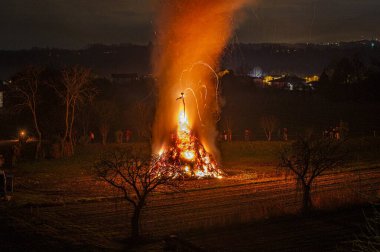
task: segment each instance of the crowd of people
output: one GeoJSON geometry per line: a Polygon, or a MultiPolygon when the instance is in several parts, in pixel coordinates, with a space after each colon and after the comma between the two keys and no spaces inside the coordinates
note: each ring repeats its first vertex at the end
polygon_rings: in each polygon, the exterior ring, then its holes
{"type": "Polygon", "coordinates": [[[339,140],[341,139],[341,134],[339,128],[340,127],[330,127],[330,128],[323,131],[323,137],[326,138],[334,139],[339,140]]]}
{"type": "Polygon", "coordinates": [[[323,137],[326,138],[334,139],[339,140],[344,139],[347,135],[349,130],[348,125],[348,124],[342,121],[340,121],[338,125],[334,127],[331,127],[323,131],[323,137]]]}
{"type": "MultiPolygon", "coordinates": [[[[115,137],[116,143],[128,143],[132,141],[133,132],[129,129],[124,130],[126,131],[118,130],[115,133],[115,137]]],[[[95,143],[95,135],[94,131],[90,131],[88,137],[90,143],[95,143]]]]}
{"type": "MultiPolygon", "coordinates": [[[[220,141],[231,142],[233,139],[233,133],[231,129],[227,129],[220,133],[218,139],[220,141]]],[[[288,128],[283,128],[278,130],[278,138],[279,140],[288,141],[288,128]]],[[[243,140],[246,141],[253,141],[254,139],[254,137],[251,129],[245,129],[243,133],[243,140]]],[[[234,139],[238,138],[239,140],[241,139],[241,135],[239,136],[235,135],[234,139]]]]}

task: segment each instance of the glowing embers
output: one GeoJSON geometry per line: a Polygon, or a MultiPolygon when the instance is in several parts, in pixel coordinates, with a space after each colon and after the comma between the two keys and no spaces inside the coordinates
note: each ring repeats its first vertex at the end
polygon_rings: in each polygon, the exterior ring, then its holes
{"type": "Polygon", "coordinates": [[[184,112],[181,112],[179,116],[177,134],[173,137],[168,150],[163,154],[161,154],[161,161],[173,164],[187,177],[210,178],[222,178],[222,172],[217,168],[217,164],[212,155],[207,152],[197,137],[194,136],[190,130],[188,121],[184,112]]]}

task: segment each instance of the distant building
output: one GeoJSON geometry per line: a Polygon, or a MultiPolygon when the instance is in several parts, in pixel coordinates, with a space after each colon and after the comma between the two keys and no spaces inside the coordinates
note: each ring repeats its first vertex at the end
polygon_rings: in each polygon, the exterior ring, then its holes
{"type": "Polygon", "coordinates": [[[317,75],[312,75],[314,76],[309,76],[305,77],[306,84],[309,89],[311,90],[315,90],[315,89],[319,83],[319,76],[317,75]]]}
{"type": "Polygon", "coordinates": [[[306,80],[303,78],[298,77],[293,75],[292,76],[288,75],[285,76],[280,78],[277,78],[270,81],[269,82],[271,87],[282,89],[287,89],[291,91],[297,90],[298,91],[303,91],[308,89],[307,85],[306,84],[306,80]]]}
{"type": "Polygon", "coordinates": [[[272,81],[277,80],[275,79],[279,79],[285,76],[272,75],[268,75],[264,77],[263,80],[263,84],[271,86],[269,85],[272,85],[272,81]]]}
{"type": "Polygon", "coordinates": [[[257,86],[262,86],[264,85],[263,78],[259,77],[252,77],[252,79],[253,83],[257,86]]]}
{"type": "Polygon", "coordinates": [[[305,79],[306,83],[318,82],[319,81],[319,77],[318,75],[315,75],[311,76],[306,76],[305,79]]]}

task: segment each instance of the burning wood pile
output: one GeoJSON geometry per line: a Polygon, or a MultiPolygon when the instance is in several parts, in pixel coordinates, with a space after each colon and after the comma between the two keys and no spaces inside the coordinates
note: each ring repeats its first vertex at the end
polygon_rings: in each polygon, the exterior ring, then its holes
{"type": "Polygon", "coordinates": [[[168,150],[162,150],[161,152],[160,161],[174,165],[178,168],[180,173],[185,175],[185,177],[194,178],[222,178],[222,171],[218,169],[216,161],[210,153],[208,153],[200,141],[192,132],[189,126],[188,120],[184,110],[179,116],[177,132],[173,136],[168,150]]]}

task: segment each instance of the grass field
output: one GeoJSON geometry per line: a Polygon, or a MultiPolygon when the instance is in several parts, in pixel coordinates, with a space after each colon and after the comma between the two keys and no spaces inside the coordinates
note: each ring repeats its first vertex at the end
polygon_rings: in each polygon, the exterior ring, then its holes
{"type": "MultiPolygon", "coordinates": [[[[277,170],[278,154],[285,142],[255,142],[244,142],[221,143],[222,168],[229,175],[220,180],[197,180],[187,181],[180,192],[158,192],[151,197],[142,219],[141,227],[145,235],[159,241],[163,236],[174,233],[178,234],[200,247],[208,248],[212,251],[227,246],[228,242],[217,246],[213,240],[216,236],[210,236],[210,232],[215,232],[221,237],[232,237],[226,229],[233,228],[237,234],[241,233],[244,237],[250,234],[257,235],[250,225],[263,229],[264,235],[268,236],[281,216],[295,216],[285,221],[279,221],[281,227],[292,233],[291,220],[295,218],[300,205],[300,200],[294,180],[277,170]],[[275,220],[270,224],[260,224],[263,219],[275,220]]],[[[35,241],[41,241],[49,236],[49,242],[40,244],[36,242],[34,246],[43,250],[43,246],[54,247],[63,249],[118,250],[125,249],[124,239],[129,235],[129,223],[130,207],[119,198],[119,194],[103,182],[96,179],[92,170],[92,163],[102,151],[121,146],[113,145],[103,146],[95,144],[86,146],[78,147],[76,155],[67,159],[41,161],[37,162],[23,161],[15,170],[15,192],[11,202],[0,202],[0,211],[6,220],[5,231],[14,230],[21,235],[21,239],[29,240],[25,233],[31,232],[36,234],[35,241]]],[[[316,209],[332,211],[336,208],[365,204],[377,198],[380,184],[380,140],[375,138],[350,139],[344,144],[350,151],[350,162],[342,169],[328,173],[318,180],[313,198],[316,209]]],[[[329,229],[342,234],[339,239],[344,241],[346,234],[358,229],[352,226],[346,228],[339,225],[333,230],[329,225],[321,226],[325,217],[320,217],[320,220],[306,219],[300,221],[302,227],[298,232],[309,232],[310,225],[321,225],[319,231],[315,230],[309,235],[317,236],[329,229]]],[[[342,216],[360,221],[361,210],[359,209],[342,216]]],[[[162,248],[161,242],[154,242],[139,250],[144,251],[152,245],[152,250],[162,248]]],[[[149,149],[149,144],[132,144],[138,148],[149,149]]],[[[249,251],[249,242],[244,244],[241,251],[249,251]]],[[[293,234],[294,245],[288,249],[295,248],[297,241],[297,234],[293,234]]],[[[333,240],[325,244],[330,249],[335,246],[333,240]]],[[[123,144],[121,148],[127,148],[131,145],[123,144]]],[[[262,241],[270,239],[262,236],[262,241]]],[[[340,214],[335,214],[338,221],[340,214]]],[[[286,236],[279,236],[287,240],[286,236]]]]}
{"type": "MultiPolygon", "coordinates": [[[[98,157],[100,153],[104,152],[113,148],[135,148],[145,150],[150,150],[149,145],[145,143],[121,144],[120,145],[112,144],[105,146],[97,144],[77,147],[77,154],[70,158],[54,160],[44,160],[36,162],[28,161],[21,161],[17,168],[12,171],[16,175],[15,186],[16,192],[14,196],[15,202],[20,205],[31,204],[56,204],[57,202],[90,200],[96,198],[110,196],[110,188],[101,181],[97,180],[92,169],[93,164],[98,157]]],[[[253,178],[267,178],[281,176],[282,171],[277,168],[280,149],[289,143],[281,142],[254,141],[252,142],[224,142],[220,143],[221,159],[221,167],[228,176],[230,180],[238,179],[253,178]]],[[[367,168],[376,167],[380,164],[380,139],[372,138],[359,138],[350,140],[345,143],[346,148],[350,150],[350,160],[342,170],[367,168]]],[[[33,151],[30,145],[28,152],[33,151]]]]}

